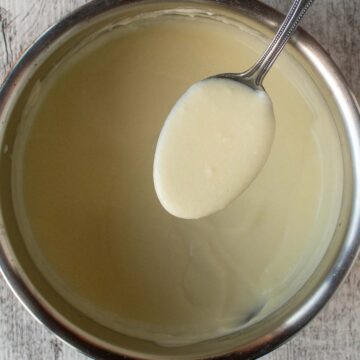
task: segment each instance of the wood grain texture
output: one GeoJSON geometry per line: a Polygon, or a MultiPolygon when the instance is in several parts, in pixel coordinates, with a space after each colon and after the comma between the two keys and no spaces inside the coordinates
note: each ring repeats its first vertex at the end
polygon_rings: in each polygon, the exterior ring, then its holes
{"type": "MultiPolygon", "coordinates": [[[[289,342],[265,358],[269,360],[355,360],[360,359],[360,261],[357,261],[346,281],[326,307],[311,323],[289,342]]],[[[360,99],[360,0],[317,0],[305,18],[303,26],[319,41],[335,60],[348,80],[356,96],[360,99]]],[[[6,285],[4,280],[0,277],[0,360],[87,360],[85,356],[61,342],[44,327],[36,322],[22,307],[6,285]]],[[[0,82],[23,51],[45,30],[70,11],[88,2],[90,0],[0,0],[0,82]]],[[[266,0],[264,1],[285,13],[288,8],[291,0],[266,0]]]]}

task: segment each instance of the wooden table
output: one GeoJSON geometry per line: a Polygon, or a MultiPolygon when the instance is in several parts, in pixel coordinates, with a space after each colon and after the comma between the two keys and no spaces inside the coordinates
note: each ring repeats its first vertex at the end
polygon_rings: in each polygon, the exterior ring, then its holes
{"type": "MultiPolygon", "coordinates": [[[[323,311],[303,330],[289,342],[265,358],[269,360],[345,360],[360,359],[360,262],[357,261],[346,281],[323,311]]],[[[317,0],[304,21],[303,26],[325,47],[343,71],[358,99],[360,99],[360,0],[317,0]]],[[[43,326],[35,321],[21,306],[0,276],[0,360],[86,360],[85,356],[61,342],[43,326]]],[[[37,36],[67,13],[90,0],[0,0],[0,82],[22,51],[32,43],[37,36]]],[[[265,2],[284,12],[288,9],[291,0],[266,0],[265,2]]]]}

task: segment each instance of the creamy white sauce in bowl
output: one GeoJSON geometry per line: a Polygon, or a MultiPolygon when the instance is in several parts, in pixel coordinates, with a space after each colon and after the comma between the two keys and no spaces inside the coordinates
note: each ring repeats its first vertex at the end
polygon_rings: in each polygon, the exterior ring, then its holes
{"type": "Polygon", "coordinates": [[[52,286],[63,298],[88,317],[109,329],[166,346],[179,346],[227,335],[261,320],[284,303],[298,291],[315,269],[327,248],[337,222],[342,196],[342,162],[340,144],[331,114],[320,92],[295,59],[285,52],[265,83],[272,100],[276,122],[276,133],[269,157],[261,172],[241,196],[224,210],[200,220],[184,220],[173,217],[159,204],[153,183],[153,161],[156,144],[164,119],[174,103],[190,85],[213,74],[236,71],[253,63],[265,46],[261,38],[241,27],[214,20],[168,14],[137,21],[104,34],[62,62],[34,91],[18,130],[12,165],[13,201],[21,231],[33,260],[52,286]]]}

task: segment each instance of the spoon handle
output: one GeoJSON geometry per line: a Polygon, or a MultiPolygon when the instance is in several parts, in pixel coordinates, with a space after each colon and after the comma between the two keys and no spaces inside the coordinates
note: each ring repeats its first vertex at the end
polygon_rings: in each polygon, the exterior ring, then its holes
{"type": "Polygon", "coordinates": [[[292,5],[284,21],[277,32],[275,37],[263,55],[252,68],[240,75],[246,78],[257,87],[261,86],[263,80],[265,76],[294,32],[305,14],[312,4],[314,0],[295,0],[292,5]]]}

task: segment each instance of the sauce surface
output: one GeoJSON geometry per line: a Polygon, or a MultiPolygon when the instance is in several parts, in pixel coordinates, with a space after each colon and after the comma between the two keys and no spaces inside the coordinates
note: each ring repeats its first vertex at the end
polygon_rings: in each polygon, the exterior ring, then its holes
{"type": "Polygon", "coordinates": [[[263,167],[269,155],[274,136],[275,124],[271,100],[264,91],[256,91],[245,85],[233,80],[213,78],[201,81],[191,86],[177,102],[164,123],[156,148],[154,163],[154,184],[159,199],[164,208],[173,215],[185,219],[196,219],[204,217],[223,209],[246,189],[263,167]]]}
{"type": "Polygon", "coordinates": [[[159,203],[153,184],[153,162],[156,143],[165,118],[176,101],[190,85],[213,74],[247,68],[255,61],[269,42],[244,27],[202,18],[167,14],[165,18],[161,16],[140,20],[102,35],[64,61],[42,82],[37,84],[21,122],[13,155],[13,192],[16,214],[27,246],[35,262],[57,292],[87,316],[117,331],[172,346],[196,342],[230,333],[264,317],[296,292],[315,268],[327,247],[336,224],[341,201],[342,171],[341,151],[332,117],[320,93],[291,55],[283,53],[264,83],[273,102],[277,129],[270,155],[260,174],[241,196],[224,210],[200,220],[183,220],[170,215],[159,203]]]}

